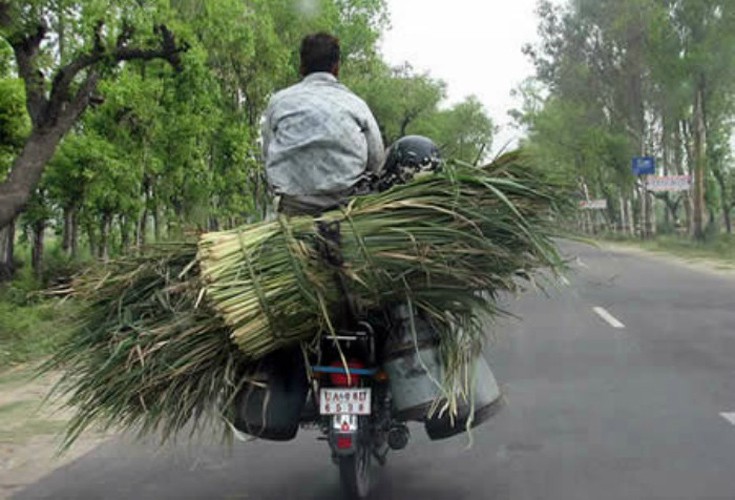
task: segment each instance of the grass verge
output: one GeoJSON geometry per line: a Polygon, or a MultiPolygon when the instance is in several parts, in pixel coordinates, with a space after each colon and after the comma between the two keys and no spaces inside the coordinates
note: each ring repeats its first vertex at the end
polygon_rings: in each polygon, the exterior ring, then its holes
{"type": "Polygon", "coordinates": [[[19,304],[4,298],[0,293],[0,372],[19,364],[35,361],[52,352],[69,330],[68,326],[77,307],[69,303],[56,300],[48,300],[36,303],[19,304]]]}
{"type": "Polygon", "coordinates": [[[689,260],[705,260],[710,261],[723,268],[735,268],[735,235],[720,235],[701,242],[695,241],[691,238],[672,235],[660,235],[652,239],[643,241],[639,239],[612,237],[600,238],[604,241],[627,245],[634,246],[650,251],[666,253],[689,260]]]}

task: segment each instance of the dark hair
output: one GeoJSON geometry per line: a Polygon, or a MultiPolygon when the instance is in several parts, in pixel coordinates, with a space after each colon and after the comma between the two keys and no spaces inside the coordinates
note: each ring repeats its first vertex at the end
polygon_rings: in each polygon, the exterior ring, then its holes
{"type": "Polygon", "coordinates": [[[340,62],[340,43],[339,39],[329,34],[321,32],[309,35],[303,38],[300,49],[301,67],[301,72],[305,76],[315,72],[331,72],[335,66],[340,62]]]}

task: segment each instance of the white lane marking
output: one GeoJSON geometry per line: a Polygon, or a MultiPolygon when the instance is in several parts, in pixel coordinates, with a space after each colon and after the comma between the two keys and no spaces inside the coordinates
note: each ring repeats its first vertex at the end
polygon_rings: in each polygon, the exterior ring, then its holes
{"type": "Polygon", "coordinates": [[[608,311],[601,307],[594,307],[593,310],[598,315],[611,326],[614,328],[619,329],[625,328],[625,325],[609,313],[608,311]]]}
{"type": "Polygon", "coordinates": [[[735,426],[735,413],[720,413],[721,416],[733,425],[735,426]]]}

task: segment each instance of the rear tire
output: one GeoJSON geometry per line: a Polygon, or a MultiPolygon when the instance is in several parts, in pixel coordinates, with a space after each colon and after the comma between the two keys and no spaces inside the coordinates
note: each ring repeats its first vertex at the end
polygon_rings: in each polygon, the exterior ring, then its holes
{"type": "Polygon", "coordinates": [[[353,455],[340,457],[339,461],[340,481],[344,498],[350,500],[362,500],[367,498],[369,494],[371,485],[371,453],[369,448],[363,445],[359,445],[353,455]]]}

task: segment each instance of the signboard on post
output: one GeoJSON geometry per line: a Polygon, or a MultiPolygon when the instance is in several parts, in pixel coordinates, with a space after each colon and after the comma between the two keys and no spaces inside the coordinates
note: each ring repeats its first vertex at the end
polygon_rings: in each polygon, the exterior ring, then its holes
{"type": "Polygon", "coordinates": [[[654,192],[678,192],[691,190],[691,177],[686,175],[679,175],[677,176],[665,176],[649,177],[647,181],[647,190],[654,192]]]}
{"type": "Polygon", "coordinates": [[[654,175],[656,168],[655,158],[651,157],[635,157],[632,161],[632,168],[633,174],[637,176],[650,175],[654,175]]]}
{"type": "Polygon", "coordinates": [[[580,208],[588,210],[606,210],[608,207],[607,199],[597,199],[593,200],[584,200],[580,201],[580,208]]]}

